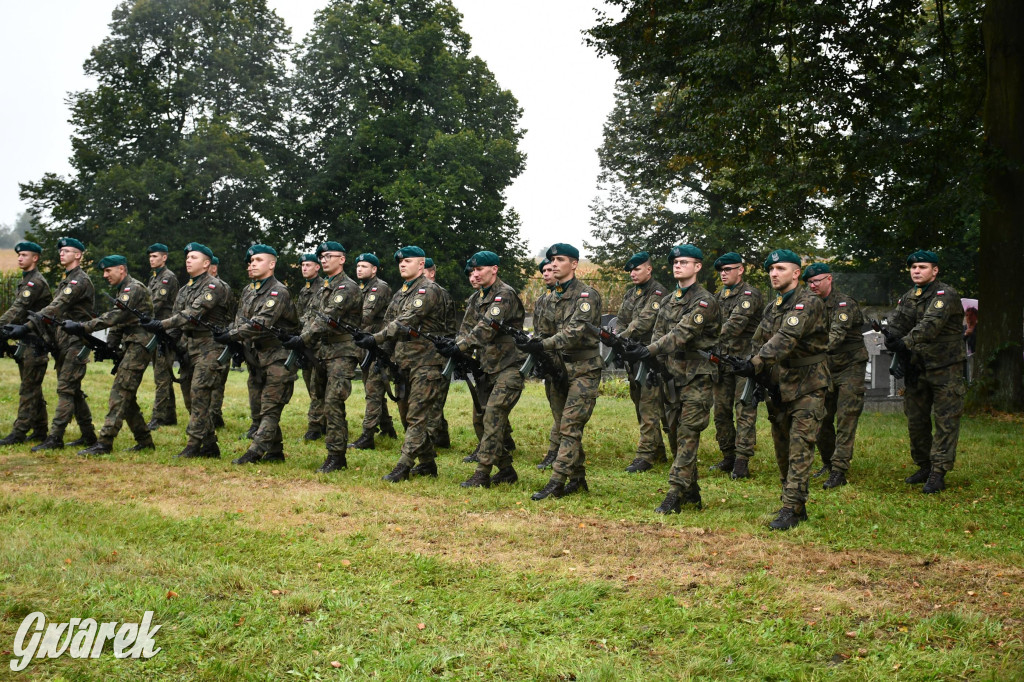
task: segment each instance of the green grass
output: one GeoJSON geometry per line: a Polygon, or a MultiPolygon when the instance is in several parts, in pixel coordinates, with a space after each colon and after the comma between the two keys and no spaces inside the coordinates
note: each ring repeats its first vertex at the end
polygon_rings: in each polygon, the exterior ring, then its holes
{"type": "MultiPolygon", "coordinates": [[[[667,467],[634,477],[621,471],[632,458],[636,434],[632,405],[614,385],[601,399],[585,436],[591,494],[535,504],[528,496],[547,480],[532,465],[544,454],[550,418],[540,385],[530,384],[513,417],[520,484],[473,492],[457,487],[473,470],[460,459],[474,447],[466,387],[454,385],[448,406],[454,448],[439,455],[440,477],[392,486],[378,480],[397,461],[398,442],[378,438],[378,451],[350,452],[349,470],[327,476],[314,473],[324,456],[322,443],[304,444],[306,398],[300,382],[285,419],[286,464],[239,468],[230,463],[248,444],[236,437],[249,426],[243,374],[232,373],[221,438],[224,460],[184,464],[171,458],[184,444],[185,415],[179,400],[179,426],[156,431],[157,452],[130,456],[131,434],[123,430],[112,457],[84,460],[70,451],[34,456],[24,447],[0,448],[0,651],[0,675],[74,679],[715,679],[1020,679],[1023,675],[1024,537],[1018,463],[1023,422],[978,416],[964,419],[958,462],[944,494],[926,497],[901,482],[911,469],[901,415],[863,415],[849,486],[827,494],[812,482],[809,522],[782,536],[764,528],[778,506],[778,479],[765,419],[760,421],[753,480],[736,482],[719,475],[701,478],[706,510],[663,519],[652,513],[667,485],[667,467]],[[43,611],[51,623],[90,616],[103,621],[138,621],[146,610],[154,610],[159,654],[150,660],[117,661],[108,647],[100,659],[35,660],[19,675],[7,669],[15,632],[28,612],[43,611]]],[[[102,421],[109,384],[108,365],[93,365],[85,383],[96,420],[102,421]]],[[[17,376],[13,362],[0,362],[0,419],[9,424],[16,406],[17,376]]],[[[718,459],[712,427],[700,444],[701,475],[718,459]]],[[[349,403],[350,427],[357,436],[362,409],[360,383],[349,403]]],[[[148,379],[140,397],[148,416],[152,387],[148,379]]]]}

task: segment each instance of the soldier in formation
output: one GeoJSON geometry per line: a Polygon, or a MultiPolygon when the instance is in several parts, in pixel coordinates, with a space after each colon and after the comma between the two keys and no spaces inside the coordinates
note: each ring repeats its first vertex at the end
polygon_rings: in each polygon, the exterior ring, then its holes
{"type": "MultiPolygon", "coordinates": [[[[305,253],[300,258],[300,265],[303,281],[294,297],[294,301],[300,324],[304,326],[311,316],[315,316],[318,309],[317,303],[322,293],[324,278],[320,275],[321,266],[318,253],[305,253]]],[[[320,369],[315,363],[302,368],[302,375],[309,399],[309,406],[307,414],[307,430],[303,437],[307,442],[322,439],[325,429],[325,419],[322,392],[318,395],[317,385],[323,382],[317,375],[320,369]]]]}
{"type": "MultiPolygon", "coordinates": [[[[386,379],[379,365],[375,363],[365,363],[361,370],[365,396],[365,406],[361,435],[349,446],[356,449],[375,449],[375,433],[379,431],[384,437],[397,438],[393,420],[388,411],[386,379]]],[[[365,333],[373,334],[383,329],[385,316],[392,297],[391,287],[379,276],[380,261],[375,254],[363,253],[356,257],[355,267],[362,304],[361,320],[358,325],[365,333]]],[[[365,356],[365,349],[359,357],[361,364],[365,356]]]]}
{"type": "MultiPolygon", "coordinates": [[[[156,430],[163,425],[177,425],[177,419],[173,377],[174,348],[159,343],[153,359],[153,373],[155,385],[155,394],[151,419],[148,424],[149,430],[156,430]]],[[[154,310],[153,319],[163,320],[170,317],[173,312],[179,286],[176,276],[167,266],[169,251],[167,245],[160,243],[153,243],[147,250],[151,273],[147,285],[151,295],[154,310]]]]}

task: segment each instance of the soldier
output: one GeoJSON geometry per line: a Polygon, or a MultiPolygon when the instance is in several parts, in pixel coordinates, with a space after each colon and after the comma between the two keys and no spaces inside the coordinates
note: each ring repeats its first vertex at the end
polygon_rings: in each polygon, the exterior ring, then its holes
{"type": "MultiPolygon", "coordinates": [[[[435,406],[435,413],[429,418],[429,431],[436,447],[446,449],[451,447],[450,439],[449,426],[444,414],[444,409],[451,384],[450,380],[442,389],[440,397],[435,406]]],[[[458,324],[454,300],[446,289],[437,284],[441,293],[444,309],[444,329],[442,333],[447,336],[453,336],[458,328],[458,324]]],[[[436,284],[436,268],[432,258],[425,258],[424,276],[431,282],[436,284]]]]}
{"type": "Polygon", "coordinates": [[[825,303],[826,321],[829,332],[827,351],[831,385],[825,396],[825,414],[817,439],[817,445],[824,465],[815,478],[829,472],[828,479],[822,484],[825,490],[848,484],[846,475],[850,467],[858,421],[864,406],[865,382],[865,370],[868,357],[861,330],[864,324],[864,317],[856,301],[834,287],[830,267],[824,263],[813,263],[804,270],[802,279],[825,303]]]}
{"type": "MultiPolygon", "coordinates": [[[[719,372],[713,386],[716,439],[722,454],[722,460],[710,468],[730,473],[732,479],[749,478],[749,459],[753,456],[756,443],[757,404],[745,405],[739,400],[745,383],[730,372],[719,372]]],[[[743,280],[745,269],[741,256],[734,252],[728,252],[717,259],[714,264],[723,285],[716,295],[722,315],[721,333],[717,345],[717,352],[747,358],[752,354],[751,340],[763,313],[764,299],[762,292],[743,280]]]]}
{"type": "Polygon", "coordinates": [[[315,347],[318,370],[315,375],[314,386],[316,398],[324,408],[327,458],[317,472],[328,473],[347,467],[348,427],[345,402],[351,393],[351,380],[355,373],[358,351],[349,332],[333,328],[325,317],[356,327],[362,320],[362,299],[356,283],[346,275],[343,269],[346,258],[345,247],[335,241],[327,241],[317,246],[316,255],[322,264],[326,278],[319,287],[316,299],[309,301],[301,334],[286,341],[284,347],[296,350],[315,347]]]}
{"type": "Polygon", "coordinates": [[[270,328],[292,335],[298,331],[298,317],[287,288],[274,276],[278,255],[276,250],[265,244],[255,244],[247,250],[247,270],[251,283],[243,292],[233,326],[226,332],[214,337],[215,341],[222,344],[239,341],[243,343],[247,364],[258,371],[250,371],[248,380],[251,406],[254,401],[253,396],[258,396],[259,404],[258,425],[248,450],[232,462],[238,465],[259,462],[279,462],[285,460],[280,420],[283,409],[291,398],[297,374],[296,363],[289,363],[295,352],[284,348],[280,339],[270,328]]]}
{"type": "MultiPolygon", "coordinates": [[[[383,329],[385,315],[392,296],[391,288],[384,280],[378,277],[380,261],[373,253],[362,253],[356,259],[356,273],[362,298],[362,317],[358,326],[365,332],[373,334],[383,329]]],[[[374,434],[378,429],[383,436],[397,438],[392,417],[388,413],[385,380],[379,368],[371,366],[362,370],[365,398],[365,409],[361,435],[349,446],[358,449],[375,449],[374,434]]]]}
{"type": "MultiPolygon", "coordinates": [[[[49,433],[44,441],[32,448],[32,452],[64,448],[63,435],[73,415],[79,426],[82,436],[68,445],[75,446],[90,446],[97,442],[89,407],[81,385],[90,355],[81,340],[57,327],[30,319],[28,325],[17,325],[9,336],[16,339],[33,331],[43,337],[55,351],[58,402],[49,433]]],[[[57,242],[60,263],[65,269],[65,276],[58,286],[56,296],[38,313],[53,319],[66,319],[83,322],[93,318],[94,290],[91,280],[80,265],[86,248],[78,239],[63,236],[57,242]]]]}
{"type": "Polygon", "coordinates": [[[467,299],[466,311],[457,337],[442,349],[442,354],[450,357],[458,353],[469,355],[475,352],[483,373],[477,384],[478,400],[483,409],[477,468],[470,478],[461,483],[462,487],[488,487],[493,484],[514,483],[518,480],[506,442],[510,433],[509,414],[520,398],[525,381],[519,369],[525,358],[516,351],[513,338],[494,329],[490,322],[501,322],[521,330],[526,312],[517,291],[498,277],[500,257],[492,251],[480,251],[467,260],[466,266],[471,269],[471,283],[479,290],[467,299]],[[492,478],[491,473],[493,466],[498,466],[498,471],[492,478]]]}
{"type": "Polygon", "coordinates": [[[747,378],[762,375],[760,380],[770,385],[773,396],[767,405],[772,426],[772,435],[783,488],[782,495],[783,505],[770,525],[773,530],[787,530],[807,520],[806,503],[815,441],[824,415],[824,398],[830,383],[826,352],[828,341],[825,307],[821,300],[799,284],[801,273],[801,258],[791,250],[782,249],[771,252],[765,262],[776,298],[766,306],[763,317],[753,338],[755,353],[736,373],[747,378]]]}
{"type": "MultiPolygon", "coordinates": [[[[624,266],[630,277],[632,283],[625,293],[617,315],[617,329],[621,336],[645,345],[651,342],[655,321],[663,304],[666,288],[653,278],[650,256],[645,250],[633,255],[624,266]]],[[[630,474],[650,470],[654,464],[666,461],[665,448],[661,433],[663,406],[657,399],[647,402],[641,400],[643,382],[635,379],[637,364],[632,362],[627,368],[630,396],[634,404],[640,430],[640,435],[636,457],[626,469],[630,474]]],[[[656,392],[655,398],[660,397],[660,393],[656,392]]]]}
{"type": "Polygon", "coordinates": [[[669,429],[676,433],[677,448],[669,475],[670,488],[664,500],[655,510],[659,514],[680,513],[683,504],[693,504],[698,510],[702,507],[696,462],[701,432],[709,425],[716,367],[697,351],[708,351],[717,341],[721,325],[721,313],[715,297],[696,281],[702,268],[703,252],[693,244],[674,246],[668,255],[677,284],[675,290],[661,306],[654,327],[651,343],[626,355],[637,363],[655,355],[671,375],[674,386],[661,392],[669,429]]]}
{"type": "Polygon", "coordinates": [[[445,306],[440,288],[424,276],[425,254],[419,246],[404,246],[394,256],[404,283],[394,296],[386,314],[386,325],[374,334],[364,334],[356,338],[357,345],[368,350],[385,343],[394,344],[393,358],[408,378],[408,395],[400,409],[405,416],[406,430],[399,460],[394,469],[383,477],[384,481],[397,482],[410,479],[410,475],[437,476],[434,440],[430,437],[428,421],[441,397],[447,381],[441,374],[443,359],[432,342],[422,337],[411,337],[408,330],[417,330],[440,335],[445,329],[445,306]],[[420,463],[414,470],[413,465],[418,458],[420,463]]]}
{"type": "MultiPolygon", "coordinates": [[[[219,371],[219,378],[217,384],[214,388],[211,400],[211,412],[214,429],[225,426],[223,415],[223,405],[225,386],[232,368],[232,362],[226,362],[221,365],[219,371]]],[[[211,264],[207,272],[211,277],[216,278],[225,291],[225,298],[227,302],[227,320],[233,320],[236,310],[235,302],[232,289],[228,283],[219,277],[219,259],[215,254],[211,260],[211,264]]]]}
{"type": "MultiPolygon", "coordinates": [[[[41,340],[35,343],[20,342],[16,360],[19,368],[20,380],[18,412],[10,434],[0,441],[0,446],[22,443],[28,440],[43,440],[48,426],[47,408],[42,389],[42,384],[47,368],[49,353],[41,340]]],[[[35,242],[21,241],[14,246],[18,264],[23,273],[10,307],[0,318],[0,339],[6,339],[14,325],[25,325],[29,318],[27,313],[39,311],[50,303],[52,295],[48,282],[38,271],[37,266],[42,250],[35,242]]]]}
{"type": "Polygon", "coordinates": [[[560,442],[551,477],[543,488],[532,495],[532,500],[540,500],[552,496],[556,498],[588,490],[585,474],[585,459],[581,443],[583,431],[594,409],[598,395],[603,363],[598,350],[598,337],[586,324],[600,325],[601,315],[601,297],[597,291],[575,277],[579,262],[579,251],[573,245],[558,243],[549,247],[545,257],[551,262],[556,285],[552,293],[556,332],[545,339],[535,338],[516,346],[527,352],[558,351],[565,366],[568,379],[568,391],[560,424],[560,442]]]}
{"type": "Polygon", "coordinates": [[[939,273],[938,258],[934,252],[917,250],[906,259],[914,286],[899,301],[886,338],[886,348],[895,353],[910,352],[911,365],[907,370],[904,409],[908,421],[911,455],[919,470],[904,480],[909,484],[925,483],[922,492],[926,494],[938,493],[945,488],[945,474],[954,468],[965,390],[963,365],[966,355],[961,325],[962,307],[959,294],[951,287],[937,279],[939,273]],[[931,424],[934,417],[934,434],[931,424]]]}
{"type": "MultiPolygon", "coordinates": [[[[554,291],[557,285],[554,274],[554,267],[549,259],[545,258],[537,265],[547,291],[536,299],[533,320],[535,337],[541,339],[553,336],[558,330],[558,321],[555,315],[555,298],[554,291]]],[[[544,379],[545,392],[553,418],[553,423],[549,433],[549,450],[537,467],[540,471],[550,468],[556,460],[561,440],[561,420],[564,410],[567,391],[549,376],[544,379]]],[[[561,356],[556,353],[548,353],[549,360],[564,374],[565,368],[561,356]]]]}
{"type": "MultiPolygon", "coordinates": [[[[295,305],[301,327],[305,325],[310,316],[315,316],[323,286],[324,279],[320,273],[321,265],[318,259],[318,254],[308,253],[300,257],[300,267],[304,281],[294,298],[295,305]]],[[[322,439],[325,429],[324,405],[317,386],[323,383],[318,375],[319,367],[315,366],[301,369],[310,402],[307,417],[308,428],[303,437],[307,442],[322,439]]]]}
{"type": "MultiPolygon", "coordinates": [[[[122,355],[116,366],[115,376],[110,392],[107,415],[97,441],[90,446],[79,451],[78,455],[94,455],[109,454],[112,450],[113,442],[126,420],[137,444],[128,451],[136,452],[155,448],[152,436],[137,401],[137,392],[146,370],[152,362],[158,339],[142,328],[139,317],[129,310],[115,306],[97,318],[81,322],[70,319],[62,321],[62,330],[70,335],[80,336],[108,328],[107,345],[113,349],[120,348],[122,355]]],[[[148,317],[153,315],[152,298],[148,287],[128,274],[126,257],[114,254],[99,260],[98,267],[102,269],[104,278],[112,288],[112,295],[127,308],[131,308],[148,317]]]]}
{"type": "MultiPolygon", "coordinates": [[[[176,276],[166,265],[168,258],[168,247],[161,243],[154,243],[147,250],[151,271],[147,285],[152,297],[155,319],[162,320],[168,318],[173,313],[179,286],[176,276]]],[[[150,431],[156,430],[162,425],[177,425],[173,375],[174,349],[161,346],[157,349],[153,362],[153,372],[156,389],[151,419],[148,424],[150,431]]]]}
{"type": "Polygon", "coordinates": [[[143,326],[154,333],[172,329],[182,330],[191,366],[190,395],[190,417],[186,430],[187,438],[186,447],[175,456],[180,458],[221,457],[213,416],[212,404],[214,393],[219,384],[223,368],[218,360],[225,348],[213,339],[213,331],[205,325],[221,328],[228,324],[228,291],[219,279],[209,274],[213,256],[212,251],[203,244],[191,242],[184,247],[186,271],[190,278],[182,290],[182,302],[178,312],[165,320],[154,319],[143,326]]]}

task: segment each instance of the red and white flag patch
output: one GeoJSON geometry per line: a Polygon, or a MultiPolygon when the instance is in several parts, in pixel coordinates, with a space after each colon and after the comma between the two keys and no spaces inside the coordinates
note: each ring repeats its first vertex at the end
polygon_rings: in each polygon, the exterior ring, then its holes
{"type": "Polygon", "coordinates": [[[804,308],[804,304],[796,304],[794,307],[795,310],[803,310],[804,308]]]}

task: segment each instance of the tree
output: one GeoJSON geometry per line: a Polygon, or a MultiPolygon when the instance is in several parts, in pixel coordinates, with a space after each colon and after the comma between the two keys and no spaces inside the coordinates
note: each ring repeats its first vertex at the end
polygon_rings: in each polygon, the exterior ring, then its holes
{"type": "Polygon", "coordinates": [[[26,212],[22,212],[17,216],[14,226],[0,225],[0,248],[7,249],[13,248],[19,241],[23,241],[27,232],[31,229],[31,216],[26,212]]]}
{"type": "Polygon", "coordinates": [[[483,61],[470,55],[470,38],[460,27],[461,16],[448,0],[335,0],[316,15],[314,26],[298,50],[294,91],[297,101],[298,189],[286,219],[296,239],[310,245],[326,237],[378,254],[386,264],[397,247],[408,243],[422,246],[437,262],[439,279],[461,296],[470,293],[462,268],[465,259],[480,249],[495,250],[503,259],[502,275],[517,287],[523,283],[521,268],[527,266],[525,247],[518,235],[518,215],[505,208],[504,191],[523,169],[524,157],[517,147],[523,133],[518,124],[521,113],[513,94],[500,88],[483,61]]]}
{"type": "MultiPolygon", "coordinates": [[[[51,246],[60,234],[82,239],[94,257],[116,252],[125,255],[137,273],[149,269],[144,248],[157,239],[176,246],[196,240],[209,245],[224,262],[223,273],[237,285],[243,279],[244,248],[255,242],[269,240],[268,227],[275,222],[278,207],[275,192],[286,157],[284,115],[289,105],[284,73],[289,31],[263,0],[127,0],[113,12],[110,35],[92,52],[83,69],[98,82],[95,88],[69,95],[73,133],[72,175],[64,178],[48,172],[38,181],[21,185],[21,192],[38,224],[35,235],[44,246],[51,246]]],[[[53,263],[52,248],[45,251],[53,263]]]]}

